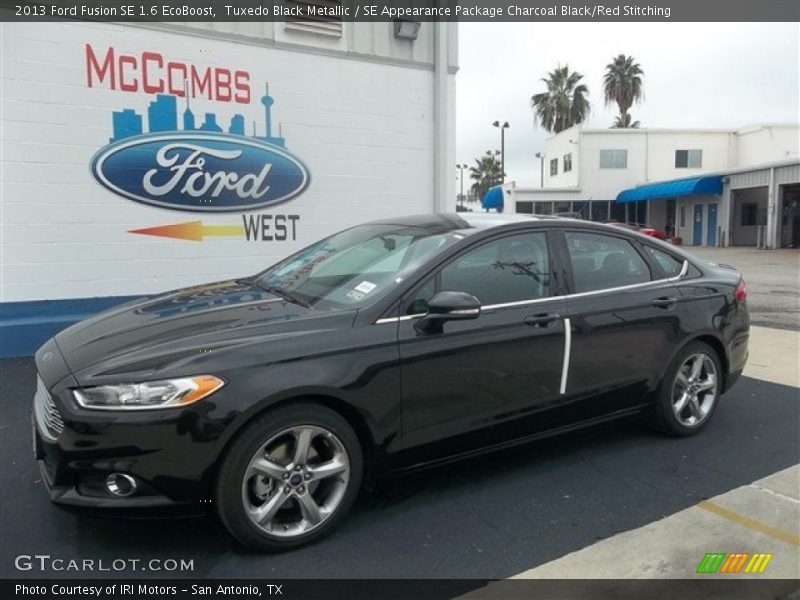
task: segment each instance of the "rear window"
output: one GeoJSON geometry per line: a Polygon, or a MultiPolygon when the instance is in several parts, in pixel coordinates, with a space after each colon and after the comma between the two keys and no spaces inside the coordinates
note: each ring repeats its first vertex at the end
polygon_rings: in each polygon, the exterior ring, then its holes
{"type": "Polygon", "coordinates": [[[645,244],[645,249],[653,258],[657,262],[668,278],[674,277],[680,274],[683,267],[683,260],[680,260],[668,253],[645,244]]]}

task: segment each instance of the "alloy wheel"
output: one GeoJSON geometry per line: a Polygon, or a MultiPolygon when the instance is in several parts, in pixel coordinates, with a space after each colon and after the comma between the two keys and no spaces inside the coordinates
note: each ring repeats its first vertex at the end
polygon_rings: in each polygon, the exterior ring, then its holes
{"type": "Polygon", "coordinates": [[[344,445],[336,435],[322,427],[303,425],[286,429],[271,437],[253,456],[245,473],[242,485],[242,498],[246,513],[252,522],[267,534],[278,537],[289,538],[307,533],[319,527],[336,511],[345,495],[350,477],[350,461],[344,445]]]}
{"type": "Polygon", "coordinates": [[[698,353],[690,356],[683,362],[677,372],[673,386],[672,397],[672,406],[674,414],[679,423],[687,427],[695,427],[704,421],[710,413],[718,396],[719,380],[715,361],[708,354],[698,353]]]}

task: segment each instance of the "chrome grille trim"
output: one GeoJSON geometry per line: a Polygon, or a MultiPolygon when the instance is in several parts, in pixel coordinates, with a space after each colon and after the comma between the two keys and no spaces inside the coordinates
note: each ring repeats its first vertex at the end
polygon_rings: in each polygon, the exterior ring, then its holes
{"type": "Polygon", "coordinates": [[[37,387],[34,399],[34,413],[39,430],[42,436],[51,441],[55,441],[59,435],[63,432],[64,424],[62,417],[51,396],[40,377],[37,374],[37,387]]]}

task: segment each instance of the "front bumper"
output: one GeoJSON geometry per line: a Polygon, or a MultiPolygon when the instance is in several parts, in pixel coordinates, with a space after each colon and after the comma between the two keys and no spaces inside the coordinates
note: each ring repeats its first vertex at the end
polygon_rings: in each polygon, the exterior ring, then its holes
{"type": "MultiPolygon", "coordinates": [[[[218,412],[213,402],[201,401],[185,408],[136,412],[132,414],[82,409],[73,399],[71,390],[78,384],[70,374],[53,385],[47,386],[48,366],[40,364],[40,352],[36,357],[42,379],[33,406],[31,422],[35,458],[39,463],[43,481],[53,502],[70,507],[96,509],[111,513],[128,514],[132,512],[193,514],[205,512],[209,506],[209,494],[221,436],[226,424],[210,416],[218,412]],[[136,492],[126,497],[114,496],[106,486],[106,479],[112,472],[132,476],[137,483],[136,492]]],[[[48,361],[57,362],[60,357],[54,347],[48,361]]]]}
{"type": "Polygon", "coordinates": [[[151,483],[137,477],[139,484],[136,494],[122,498],[113,496],[105,487],[104,482],[108,474],[119,471],[107,471],[102,468],[95,469],[87,468],[72,469],[69,454],[62,451],[58,445],[44,441],[38,427],[34,424],[32,435],[34,440],[35,454],[44,486],[52,502],[62,506],[77,509],[100,510],[105,513],[131,516],[141,513],[146,516],[200,514],[206,510],[208,504],[201,499],[197,500],[177,500],[158,492],[151,483]]]}

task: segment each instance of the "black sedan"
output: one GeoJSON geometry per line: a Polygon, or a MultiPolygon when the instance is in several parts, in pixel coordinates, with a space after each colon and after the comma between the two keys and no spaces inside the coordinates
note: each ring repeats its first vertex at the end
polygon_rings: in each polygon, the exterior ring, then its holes
{"type": "Polygon", "coordinates": [[[678,436],[695,434],[708,424],[724,392],[738,379],[747,358],[749,322],[744,281],[734,268],[703,262],[655,239],[613,227],[564,218],[436,215],[391,219],[354,227],[315,243],[255,276],[185,289],[121,305],[62,331],[37,351],[38,386],[33,411],[35,452],[54,503],[109,512],[215,510],[230,532],[245,545],[264,550],[289,549],[325,536],[341,522],[361,488],[387,475],[427,467],[609,420],[641,414],[661,431],[678,436]]]}

